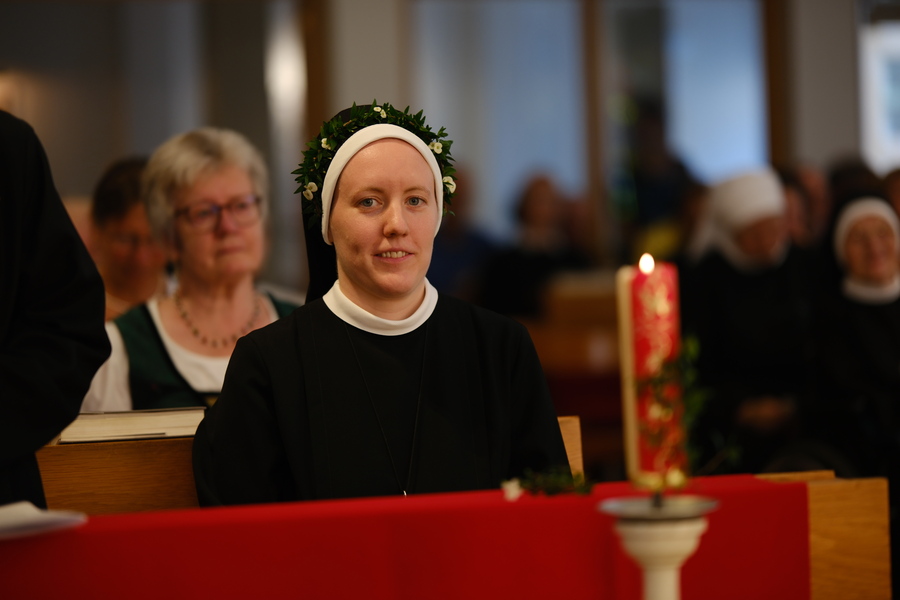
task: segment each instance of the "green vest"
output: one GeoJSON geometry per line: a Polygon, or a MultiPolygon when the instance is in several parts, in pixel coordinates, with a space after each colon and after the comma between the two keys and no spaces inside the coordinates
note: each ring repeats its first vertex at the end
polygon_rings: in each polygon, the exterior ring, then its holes
{"type": "MultiPolygon", "coordinates": [[[[194,390],[176,368],[153,321],[147,306],[143,304],[127,312],[114,321],[124,340],[129,362],[129,384],[134,410],[201,406],[212,406],[221,390],[194,390]]],[[[298,307],[291,303],[280,300],[269,294],[279,319],[289,314],[298,307]]]]}

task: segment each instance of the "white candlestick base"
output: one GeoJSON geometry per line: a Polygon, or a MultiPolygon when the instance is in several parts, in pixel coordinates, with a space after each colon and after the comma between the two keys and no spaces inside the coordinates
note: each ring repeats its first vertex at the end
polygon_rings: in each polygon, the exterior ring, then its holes
{"type": "Polygon", "coordinates": [[[690,496],[677,496],[664,499],[661,505],[655,506],[649,498],[634,498],[612,499],[601,504],[600,509],[604,512],[618,517],[615,528],[627,553],[638,562],[643,571],[644,600],[680,600],[680,570],[682,565],[698,548],[701,535],[707,530],[708,522],[703,515],[714,509],[717,504],[715,500],[690,496]]]}

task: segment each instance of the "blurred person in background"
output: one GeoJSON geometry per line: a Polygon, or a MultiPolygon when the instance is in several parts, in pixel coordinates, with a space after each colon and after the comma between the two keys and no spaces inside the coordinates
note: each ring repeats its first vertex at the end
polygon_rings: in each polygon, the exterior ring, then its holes
{"type": "Polygon", "coordinates": [[[98,411],[204,406],[212,405],[220,391],[231,353],[240,337],[291,312],[296,306],[258,291],[255,280],[263,264],[267,245],[265,227],[269,201],[267,171],[259,153],[244,136],[226,129],[203,128],[174,136],[153,153],[143,173],[142,194],[154,234],[162,243],[175,269],[178,284],[171,295],[153,297],[107,325],[113,354],[98,372],[81,410],[98,411]]]}
{"type": "MultiPolygon", "coordinates": [[[[900,222],[894,208],[882,196],[864,196],[848,201],[837,217],[833,241],[834,251],[843,274],[839,292],[820,302],[817,329],[817,387],[815,423],[822,435],[849,462],[844,472],[834,469],[840,477],[884,477],[888,478],[891,509],[891,551],[894,574],[900,569],[900,430],[900,408],[897,404],[900,393],[900,222]]],[[[898,580],[894,577],[894,595],[898,590],[898,580]]]]}
{"type": "Polygon", "coordinates": [[[812,201],[806,188],[797,174],[797,170],[790,167],[780,167],[775,170],[784,189],[786,205],[787,228],[792,244],[802,248],[809,248],[815,244],[812,221],[812,201]]]}
{"type": "Polygon", "coordinates": [[[91,238],[91,252],[103,279],[106,292],[106,320],[114,319],[158,293],[165,291],[165,254],[161,244],[153,235],[140,193],[141,175],[147,162],[145,158],[136,157],[119,160],[107,167],[97,184],[93,194],[90,214],[93,228],[91,238]]]}
{"type": "Polygon", "coordinates": [[[808,215],[812,247],[826,244],[827,228],[832,217],[833,201],[825,174],[823,170],[809,163],[800,162],[793,169],[794,175],[801,186],[809,202],[808,207],[808,215]]]}
{"type": "Polygon", "coordinates": [[[853,458],[859,473],[869,476],[888,474],[897,463],[900,427],[900,410],[895,406],[900,394],[900,222],[895,211],[883,197],[865,196],[849,202],[838,216],[833,245],[843,275],[839,294],[824,298],[820,305],[817,333],[818,394],[822,399],[823,416],[831,416],[824,421],[830,433],[845,453],[853,458]]]}
{"type": "Polygon", "coordinates": [[[494,243],[473,224],[471,219],[472,203],[477,200],[473,196],[472,179],[468,172],[458,166],[454,175],[455,187],[451,211],[434,240],[434,252],[428,272],[428,279],[437,290],[467,300],[473,300],[480,271],[485,261],[494,249],[494,243]]]}
{"type": "Polygon", "coordinates": [[[518,229],[516,242],[496,251],[486,262],[479,287],[478,301],[482,306],[505,315],[523,318],[539,318],[543,312],[543,294],[552,277],[563,272],[584,269],[590,266],[590,259],[569,236],[566,201],[552,179],[545,175],[536,175],[528,180],[515,207],[518,229]]]}
{"type": "Polygon", "coordinates": [[[693,434],[702,456],[699,465],[739,472],[760,472],[799,435],[802,422],[802,403],[808,392],[811,354],[811,258],[791,243],[787,221],[787,206],[784,190],[774,170],[767,168],[739,175],[711,187],[691,251],[696,263],[682,279],[682,314],[684,335],[695,335],[699,343],[698,374],[701,387],[709,389],[711,396],[693,434]],[[730,466],[721,461],[727,456],[732,458],[730,466]]]}
{"type": "Polygon", "coordinates": [[[667,118],[664,100],[657,98],[642,98],[635,102],[636,119],[631,134],[631,150],[630,174],[633,185],[636,214],[633,222],[626,228],[627,262],[636,262],[644,252],[648,252],[658,259],[668,260],[676,255],[683,244],[685,227],[685,212],[691,209],[684,204],[690,201],[700,183],[685,162],[670,146],[667,139],[667,118]]]}
{"type": "Polygon", "coordinates": [[[864,159],[851,155],[832,162],[826,171],[831,210],[825,223],[823,241],[818,245],[817,272],[817,283],[820,287],[820,292],[828,297],[840,293],[845,271],[835,252],[834,240],[838,217],[847,204],[861,197],[885,197],[884,181],[872,169],[864,159]]]}

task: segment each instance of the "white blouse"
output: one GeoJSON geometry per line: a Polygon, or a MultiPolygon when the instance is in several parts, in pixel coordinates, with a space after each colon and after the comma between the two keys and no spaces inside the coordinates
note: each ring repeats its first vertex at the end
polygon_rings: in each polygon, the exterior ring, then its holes
{"type": "MultiPolygon", "coordinates": [[[[121,333],[115,323],[111,321],[106,323],[106,330],[111,346],[111,353],[109,358],[100,368],[96,374],[81,407],[81,412],[100,412],[125,411],[133,409],[129,383],[129,361],[126,348],[121,333]]],[[[163,326],[159,314],[158,297],[147,300],[147,306],[154,324],[159,333],[164,345],[176,368],[193,389],[203,392],[213,392],[221,390],[230,357],[212,357],[199,354],[186,349],[171,338],[163,326]]],[[[277,314],[268,296],[264,296],[269,315],[277,314]]]]}

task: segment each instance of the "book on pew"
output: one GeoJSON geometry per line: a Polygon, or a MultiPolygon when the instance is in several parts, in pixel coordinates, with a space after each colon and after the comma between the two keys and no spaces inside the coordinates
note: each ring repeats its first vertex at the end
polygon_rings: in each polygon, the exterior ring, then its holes
{"type": "Polygon", "coordinates": [[[74,443],[122,440],[185,437],[193,436],[204,415],[205,407],[189,407],[184,408],[141,410],[114,412],[82,413],[60,434],[57,444],[74,443]]]}

